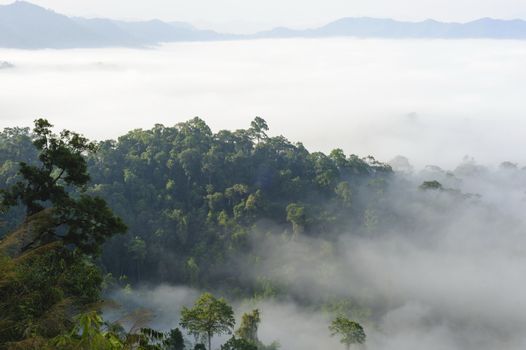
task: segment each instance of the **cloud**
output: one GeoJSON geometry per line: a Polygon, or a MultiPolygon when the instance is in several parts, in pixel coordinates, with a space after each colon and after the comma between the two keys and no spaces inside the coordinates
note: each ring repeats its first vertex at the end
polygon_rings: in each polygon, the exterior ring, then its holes
{"type": "Polygon", "coordinates": [[[157,50],[129,50],[125,49],[21,51],[0,49],[0,59],[13,63],[17,68],[0,71],[0,107],[2,111],[0,122],[3,126],[30,125],[34,118],[45,116],[62,128],[78,130],[95,139],[115,138],[133,128],[150,128],[156,123],[172,125],[198,115],[206,120],[215,130],[245,128],[257,114],[269,122],[272,134],[282,134],[294,141],[302,141],[312,150],[328,151],[336,147],[364,156],[370,154],[386,162],[398,154],[406,155],[418,169],[430,163],[450,168],[468,154],[484,164],[495,164],[503,160],[526,163],[522,147],[524,122],[523,107],[526,51],[520,42],[475,40],[374,40],[328,39],[324,40],[268,40],[241,42],[183,43],[167,46],[157,50]]]}
{"type": "MultiPolygon", "coordinates": [[[[520,169],[526,162],[523,150],[523,105],[526,51],[518,41],[396,41],[337,39],[332,40],[296,40],[179,44],[156,50],[81,50],[24,52],[0,49],[0,60],[12,62],[16,68],[0,71],[0,121],[4,126],[29,125],[33,118],[47,117],[60,128],[78,130],[95,139],[115,137],[134,127],[149,127],[158,122],[171,125],[199,114],[215,129],[247,127],[254,116],[261,115],[270,123],[272,134],[283,134],[293,140],[303,141],[312,150],[340,147],[350,153],[371,154],[386,161],[402,153],[414,165],[413,173],[395,178],[372,214],[379,216],[377,226],[367,231],[343,231],[336,242],[312,236],[285,242],[278,234],[256,239],[261,265],[242,271],[247,278],[263,275],[288,287],[290,299],[262,302],[263,321],[260,335],[267,343],[277,338],[287,350],[336,348],[339,344],[327,332],[329,317],[321,311],[304,307],[306,301],[321,302],[328,296],[348,298],[371,311],[366,327],[369,350],[446,349],[450,350],[523,349],[526,344],[523,330],[526,325],[525,281],[526,269],[525,203],[526,172],[520,169]],[[418,184],[438,179],[449,191],[418,191],[418,184]],[[515,168],[495,166],[503,160],[520,164],[515,168]],[[439,165],[421,170],[427,164],[439,165]]],[[[146,306],[158,316],[152,325],[168,329],[177,325],[180,308],[193,302],[199,292],[183,287],[160,286],[114,296],[127,307],[146,306]]],[[[234,300],[239,315],[244,307],[242,301],[234,300]]]]}

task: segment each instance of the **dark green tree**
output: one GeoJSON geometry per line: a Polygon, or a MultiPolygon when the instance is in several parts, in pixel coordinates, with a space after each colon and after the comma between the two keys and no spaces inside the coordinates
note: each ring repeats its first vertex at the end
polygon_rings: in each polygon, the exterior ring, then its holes
{"type": "Polygon", "coordinates": [[[37,119],[33,131],[33,143],[39,152],[40,167],[21,162],[19,172],[23,179],[7,190],[2,191],[2,201],[5,206],[15,206],[19,201],[26,206],[28,216],[32,215],[44,209],[46,204],[50,202],[53,205],[63,205],[71,198],[66,190],[67,185],[82,188],[86,185],[90,178],[87,172],[87,167],[84,156],[95,150],[95,145],[79,134],[65,130],[58,136],[51,131],[52,126],[46,119],[37,119]]]}
{"type": "Polygon", "coordinates": [[[9,188],[0,191],[1,201],[1,207],[8,208],[21,203],[27,208],[27,216],[31,216],[47,208],[51,208],[54,223],[48,230],[44,230],[23,248],[25,249],[54,241],[60,241],[73,246],[89,254],[96,253],[104,240],[117,233],[122,233],[126,231],[126,227],[120,218],[116,217],[109,208],[103,199],[85,194],[87,184],[90,179],[87,169],[86,156],[95,151],[95,145],[79,134],[66,130],[57,135],[52,132],[52,126],[46,119],[37,119],[33,131],[33,143],[38,151],[39,165],[30,165],[21,161],[19,173],[22,178],[9,188]]]}
{"type": "Polygon", "coordinates": [[[179,328],[176,328],[171,330],[168,334],[166,339],[164,343],[166,350],[184,350],[185,348],[185,343],[183,335],[179,328]]]}
{"type": "Polygon", "coordinates": [[[269,129],[269,128],[265,120],[259,117],[256,117],[251,123],[251,128],[250,126],[249,132],[252,138],[256,139],[257,143],[258,143],[262,140],[267,139],[268,137],[266,133],[269,129]]]}
{"type": "Polygon", "coordinates": [[[231,337],[226,343],[221,346],[221,350],[258,350],[258,348],[256,344],[250,341],[240,338],[231,337]]]}

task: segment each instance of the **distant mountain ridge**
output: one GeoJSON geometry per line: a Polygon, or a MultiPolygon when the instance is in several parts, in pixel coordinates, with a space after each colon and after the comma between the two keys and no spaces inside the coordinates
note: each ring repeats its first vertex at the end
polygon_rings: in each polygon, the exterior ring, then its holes
{"type": "Polygon", "coordinates": [[[113,47],[143,47],[156,45],[165,42],[190,41],[208,41],[267,38],[319,38],[344,36],[366,38],[439,38],[450,39],[477,38],[526,40],[526,20],[501,20],[486,18],[466,23],[447,23],[430,20],[418,22],[406,22],[393,20],[362,17],[356,18],[343,18],[318,28],[299,30],[282,27],[250,35],[223,34],[208,30],[201,30],[182,22],[164,22],[156,19],[147,21],[131,22],[99,18],[91,18],[69,17],[24,1],[17,1],[8,5],[0,5],[0,47],[30,49],[52,48],[113,47]]]}
{"type": "Polygon", "coordinates": [[[303,30],[294,30],[286,28],[277,28],[270,31],[258,33],[257,37],[326,37],[343,36],[385,38],[439,38],[450,39],[473,38],[504,39],[526,39],[526,21],[520,20],[501,20],[489,18],[485,18],[465,23],[446,23],[428,19],[420,22],[404,22],[391,19],[383,19],[363,17],[357,18],[343,18],[319,28],[303,30]]]}
{"type": "Polygon", "coordinates": [[[109,47],[115,46],[136,47],[156,45],[162,42],[181,41],[191,41],[220,40],[236,38],[232,35],[226,35],[206,30],[199,30],[186,23],[174,22],[167,23],[159,20],[154,20],[138,22],[129,22],[98,18],[90,19],[75,17],[69,17],[24,1],[17,1],[11,4],[0,6],[0,47],[31,49],[50,48],[109,47]]]}

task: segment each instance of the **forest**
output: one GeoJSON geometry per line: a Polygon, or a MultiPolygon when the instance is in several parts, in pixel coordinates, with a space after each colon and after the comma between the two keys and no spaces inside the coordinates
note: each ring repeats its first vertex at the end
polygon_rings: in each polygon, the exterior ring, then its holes
{"type": "MultiPolygon", "coordinates": [[[[370,156],[364,158],[335,149],[328,154],[308,151],[301,143],[294,143],[281,136],[269,136],[269,125],[257,116],[247,129],[215,132],[199,117],[171,127],[158,125],[148,130],[134,130],[115,140],[93,142],[68,129],[56,134],[48,120],[37,119],[33,128],[6,128],[0,134],[0,349],[214,349],[212,339],[220,335],[220,350],[278,349],[282,338],[266,345],[258,338],[258,328],[265,317],[257,305],[266,301],[294,303],[306,309],[327,315],[326,331],[347,348],[366,343],[366,329],[374,329],[384,310],[398,303],[395,299],[379,303],[359,293],[352,296],[342,290],[355,283],[338,260],[346,249],[341,240],[388,236],[402,230],[432,237],[434,223],[445,222],[471,207],[494,216],[495,212],[481,204],[481,195],[459,190],[460,177],[489,172],[468,159],[452,173],[431,166],[417,176],[410,176],[411,166],[403,156],[386,165],[370,156]],[[192,305],[180,305],[177,328],[153,328],[155,315],[145,308],[132,310],[119,318],[112,317],[116,295],[130,295],[160,285],[184,286],[201,292],[192,305]],[[250,307],[236,316],[237,302],[250,307]],[[435,214],[431,217],[422,212],[423,206],[435,214]]],[[[497,171],[504,174],[521,172],[514,163],[504,162],[497,171]]]]}
{"type": "MultiPolygon", "coordinates": [[[[212,132],[203,120],[196,118],[172,127],[157,125],[152,130],[135,130],[117,140],[94,143],[73,132],[65,131],[56,136],[47,120],[37,120],[32,131],[27,128],[4,129],[0,137],[3,219],[2,247],[3,259],[0,288],[2,313],[0,339],[5,349],[49,347],[72,348],[119,348],[114,343],[132,347],[179,349],[184,347],[183,335],[178,328],[167,334],[144,328],[131,335],[104,322],[99,313],[104,288],[128,288],[140,284],[170,283],[190,286],[234,298],[289,298],[287,287],[279,285],[264,276],[258,276],[253,283],[241,271],[240,266],[259,262],[252,235],[278,235],[285,243],[301,236],[322,235],[330,241],[342,227],[366,228],[374,220],[371,203],[355,201],[353,193],[363,191],[378,193],[391,173],[390,167],[371,158],[347,157],[342,150],[335,150],[328,155],[308,152],[301,143],[293,144],[283,137],[267,137],[268,126],[262,118],[256,118],[246,130],[212,132]],[[71,309],[88,310],[71,319],[71,309]],[[26,293],[15,292],[21,287],[26,293]]],[[[183,310],[181,326],[198,339],[204,334],[208,337],[208,349],[212,334],[231,333],[234,327],[233,309],[222,299],[217,299],[211,294],[203,294],[193,310],[183,310]],[[203,317],[218,317],[217,325],[201,324],[203,317]]],[[[258,309],[245,315],[235,337],[223,345],[222,349],[268,349],[257,339],[258,309]]],[[[364,342],[365,336],[360,325],[342,316],[331,325],[334,334],[343,334],[343,343],[364,342]]]]}

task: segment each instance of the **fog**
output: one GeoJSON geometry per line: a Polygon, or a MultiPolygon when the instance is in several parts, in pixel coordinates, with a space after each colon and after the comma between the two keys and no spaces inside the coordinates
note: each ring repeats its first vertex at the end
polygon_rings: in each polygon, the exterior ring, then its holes
{"type": "MultiPolygon", "coordinates": [[[[259,41],[177,44],[149,50],[102,49],[96,50],[36,51],[0,50],[0,61],[10,62],[15,68],[0,70],[0,126],[30,125],[34,118],[45,116],[58,126],[78,130],[95,139],[114,138],[133,128],[147,128],[156,123],[171,125],[197,115],[206,120],[214,130],[245,128],[257,114],[268,121],[273,135],[282,134],[294,141],[303,141],[309,149],[327,151],[338,146],[350,154],[369,155],[386,162],[400,154],[410,159],[412,167],[398,157],[398,171],[373,211],[378,220],[366,230],[354,232],[343,231],[334,242],[306,236],[287,241],[279,232],[255,232],[252,244],[262,263],[239,272],[246,278],[264,276],[290,290],[290,300],[232,301],[238,318],[242,312],[256,306],[262,309],[261,340],[267,344],[277,339],[285,350],[343,348],[327,329],[331,314],[304,306],[331,296],[348,299],[363,309],[350,313],[366,327],[368,350],[477,350],[525,348],[526,295],[526,171],[521,169],[526,163],[523,145],[526,47],[522,42],[474,40],[433,41],[332,39],[328,40],[263,40],[259,41]],[[421,191],[419,184],[436,179],[444,185],[443,191],[421,191]],[[499,167],[501,161],[517,162],[499,167]]],[[[183,286],[159,286],[141,287],[130,293],[122,291],[111,296],[127,308],[146,307],[156,314],[151,326],[167,329],[177,326],[181,306],[190,306],[200,292],[183,286]]]]}
{"type": "Polygon", "coordinates": [[[418,168],[430,163],[451,167],[468,154],[484,164],[494,164],[503,159],[525,163],[526,158],[521,149],[522,129],[525,125],[523,106],[526,72],[526,47],[521,41],[465,40],[391,40],[326,39],[322,40],[269,40],[207,43],[180,43],[149,50],[114,49],[21,51],[0,49],[0,60],[13,64],[16,68],[0,70],[0,126],[30,125],[36,117],[46,117],[59,127],[77,130],[94,139],[115,138],[134,128],[148,128],[157,123],[171,125],[199,115],[215,130],[245,128],[256,115],[268,120],[272,134],[282,134],[294,141],[303,141],[309,149],[327,151],[336,147],[364,156],[370,154],[385,161],[399,154],[407,155],[418,168]]]}
{"type": "MultiPolygon", "coordinates": [[[[349,315],[364,325],[367,335],[367,350],[455,350],[524,349],[526,338],[523,331],[526,324],[526,304],[523,299],[526,292],[526,230],[525,209],[526,172],[511,164],[498,168],[486,168],[467,158],[455,169],[446,172],[435,167],[410,174],[398,173],[390,183],[381,202],[375,209],[379,221],[369,229],[357,232],[343,231],[335,241],[310,236],[301,236],[291,240],[280,234],[279,229],[272,232],[254,232],[252,253],[260,257],[260,263],[250,267],[238,268],[246,278],[265,277],[283,286],[289,293],[289,298],[252,301],[231,300],[239,320],[241,313],[257,306],[262,312],[262,322],[259,334],[262,342],[269,343],[277,339],[286,350],[343,348],[330,334],[327,327],[332,316],[327,310],[314,309],[308,305],[326,301],[328,296],[352,301],[349,315]],[[423,191],[416,188],[424,179],[442,181],[445,191],[423,191]]],[[[199,292],[184,287],[156,286],[113,296],[125,304],[147,307],[157,315],[155,326],[168,329],[177,326],[179,311],[183,305],[190,306],[199,292]]]]}

